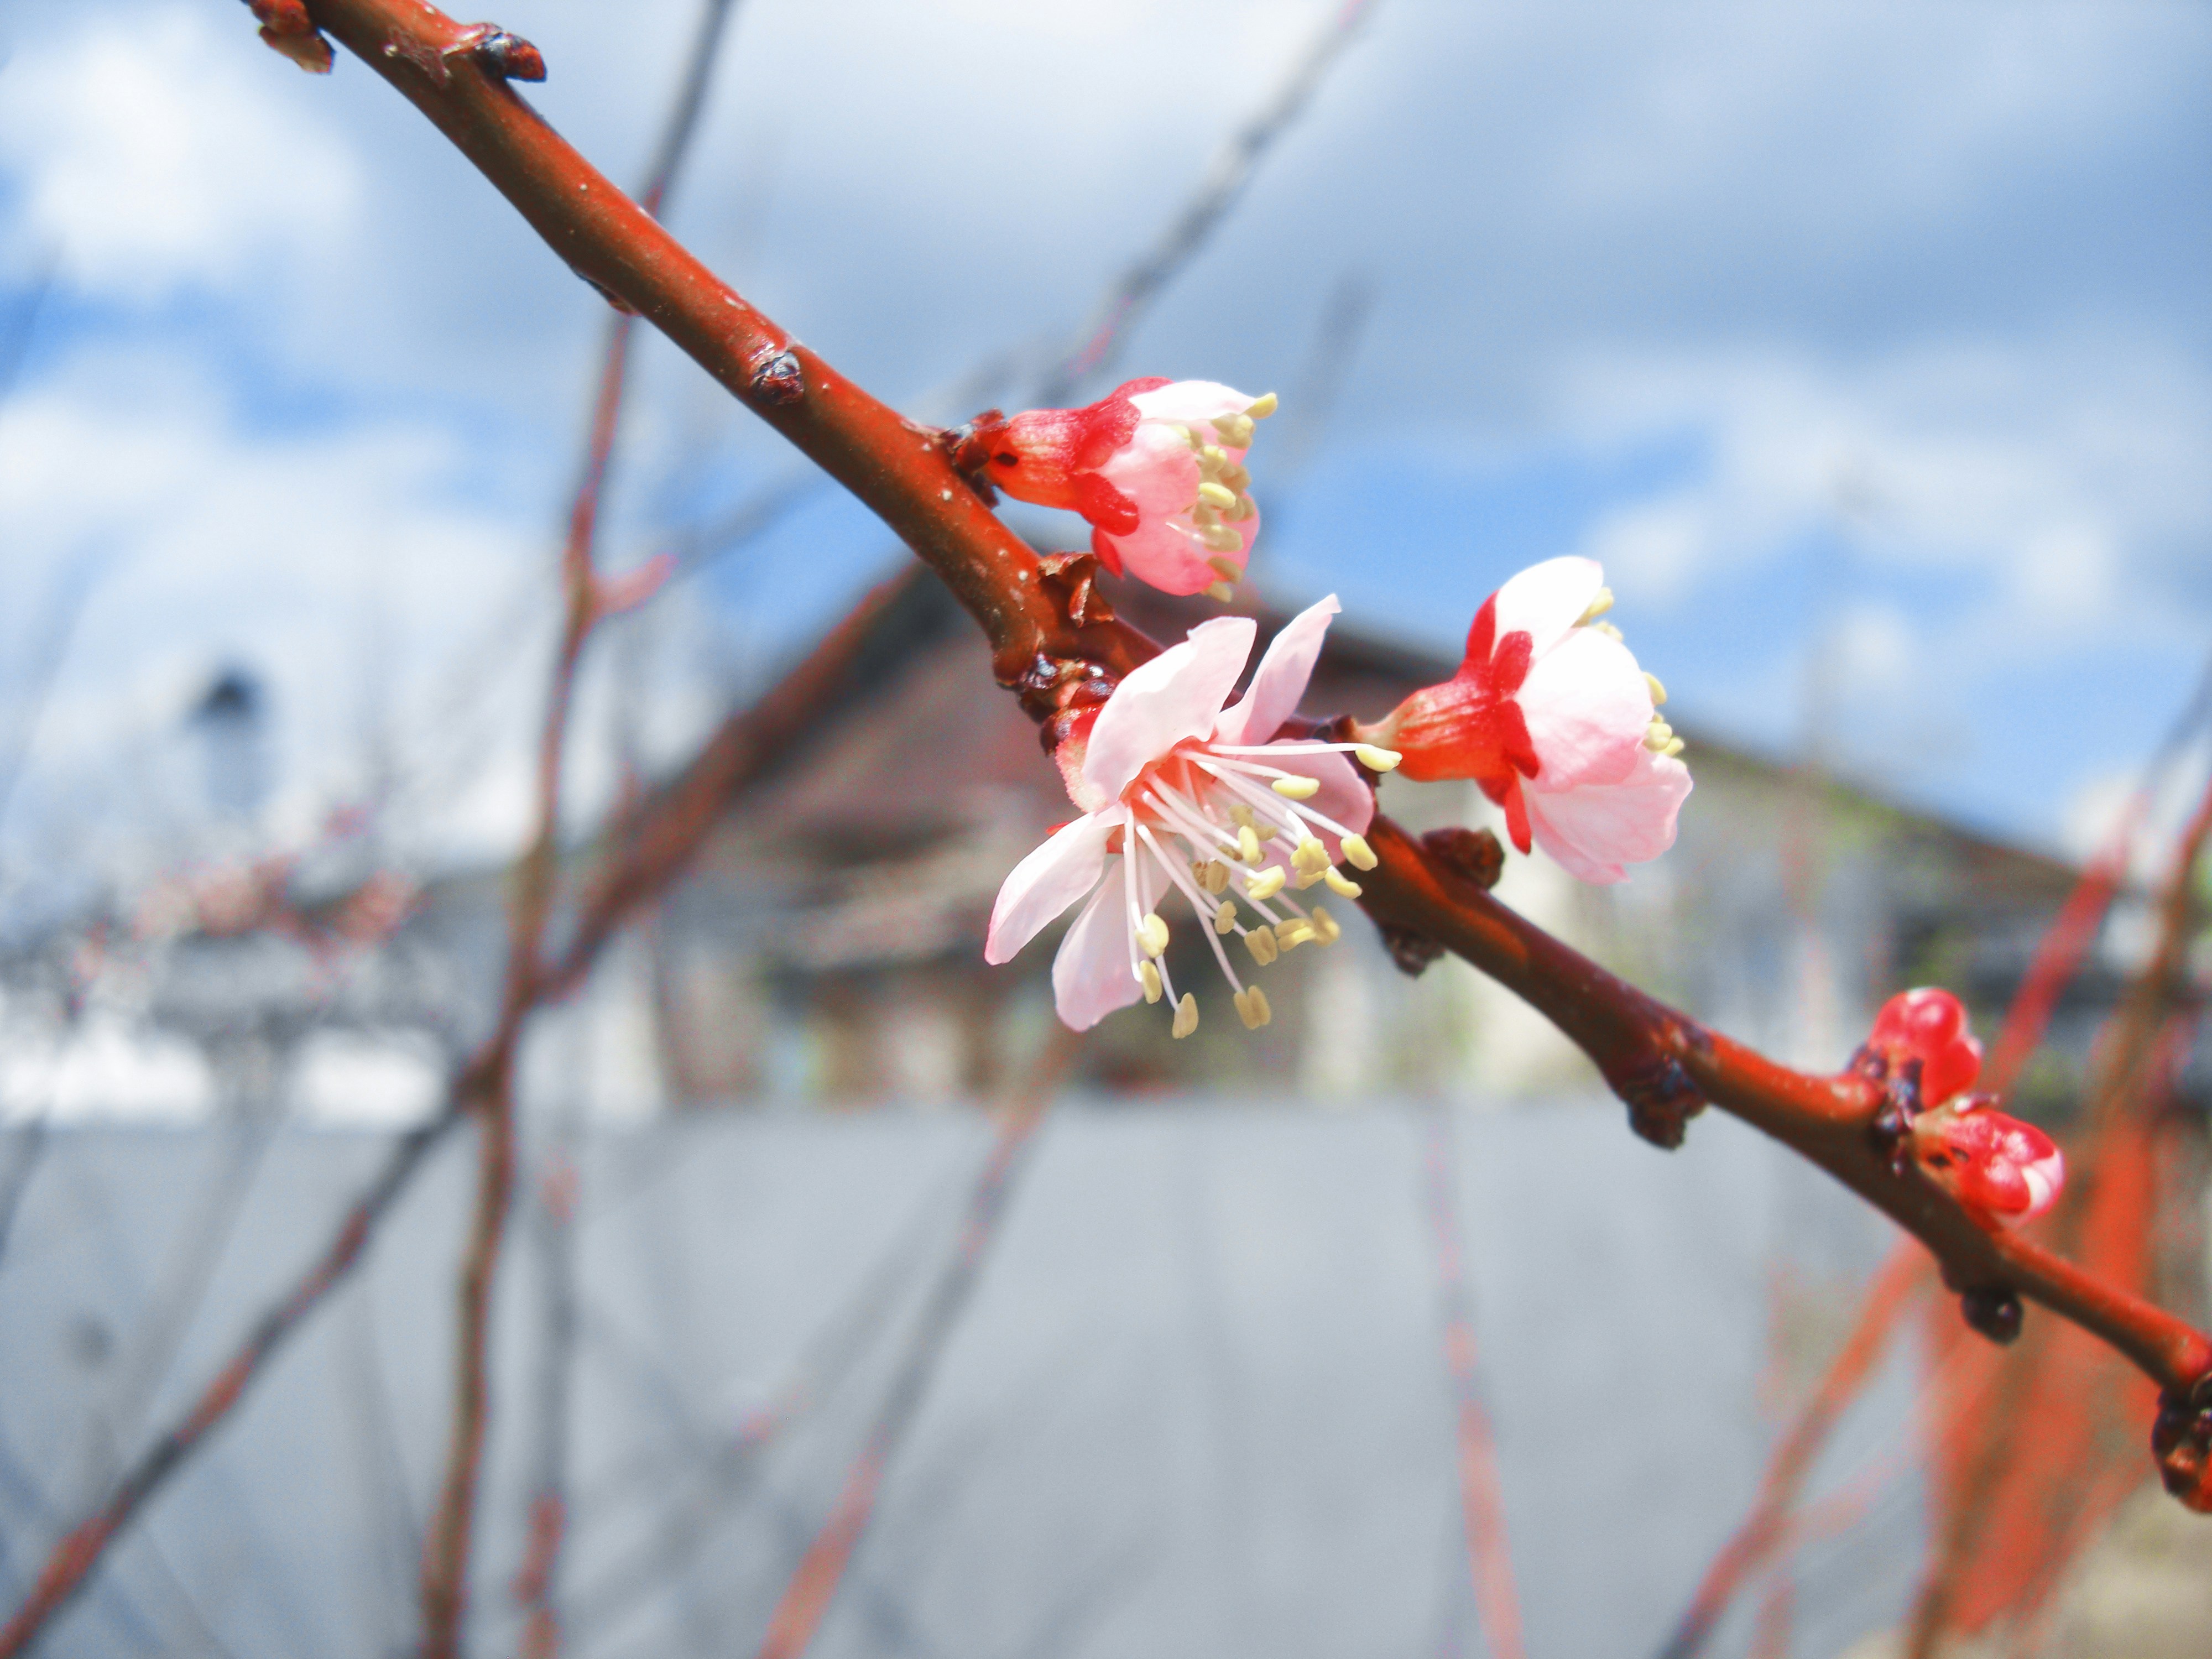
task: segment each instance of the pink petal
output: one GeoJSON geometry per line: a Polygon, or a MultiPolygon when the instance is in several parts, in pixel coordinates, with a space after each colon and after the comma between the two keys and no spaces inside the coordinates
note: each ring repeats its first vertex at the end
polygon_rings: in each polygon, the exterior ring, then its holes
{"type": "Polygon", "coordinates": [[[1109,537],[1128,574],[1164,592],[1181,596],[1199,593],[1222,578],[1209,562],[1214,557],[1225,557],[1243,570],[1249,562],[1250,550],[1261,524],[1257,511],[1250,517],[1228,526],[1240,537],[1237,548],[1217,552],[1200,544],[1191,533],[1187,514],[1170,520],[1146,519],[1131,535],[1109,537]]]}
{"type": "Polygon", "coordinates": [[[1580,619],[1603,586],[1602,567],[1595,560],[1575,556],[1564,556],[1547,561],[1517,573],[1497,592],[1497,637],[1518,630],[1529,632],[1538,658],[1564,638],[1580,619]]]}
{"type": "Polygon", "coordinates": [[[1132,397],[1131,400],[1145,420],[1186,423],[1209,422],[1222,416],[1243,413],[1255,399],[1221,383],[1197,380],[1181,380],[1132,397]]]}
{"type": "Polygon", "coordinates": [[[1294,617],[1276,634],[1263,656],[1243,699],[1221,716],[1215,726],[1214,741],[1230,745],[1267,743],[1287,719],[1296,713],[1322,646],[1330,618],[1341,611],[1336,595],[1331,594],[1294,617]]]}
{"type": "Polygon", "coordinates": [[[1116,867],[1068,931],[1054,959],[1053,976],[1056,1010],[1064,1024],[1078,1031],[1089,1029],[1109,1014],[1140,1000],[1143,992],[1131,971],[1121,871],[1116,867]]]}
{"type": "Polygon", "coordinates": [[[1593,629],[1575,629],[1536,660],[1517,696],[1540,767],[1532,787],[1553,793],[1583,785],[1620,782],[1634,770],[1654,710],[1650,688],[1631,653],[1619,641],[1593,629]]]}
{"type": "Polygon", "coordinates": [[[1256,623],[1246,617],[1217,617],[1192,629],[1186,641],[1135,668],[1112,693],[1091,728],[1084,763],[1084,782],[1104,799],[1117,799],[1145,765],[1164,756],[1178,742],[1207,734],[1241,674],[1256,634],[1256,623]]]}
{"type": "Polygon", "coordinates": [[[1188,511],[1198,501],[1201,471],[1197,457],[1183,440],[1158,423],[1142,423],[1137,428],[1129,442],[1114,453],[1098,470],[1098,474],[1133,502],[1145,521],[1164,520],[1188,511]]]}
{"type": "Polygon", "coordinates": [[[986,961],[995,965],[1011,960],[1036,934],[1097,885],[1104,866],[1106,844],[1112,830],[1127,818],[1127,810],[1115,806],[1085,815],[1065,825],[1022,860],[1004,882],[997,897],[987,936],[986,961]]]}
{"type": "Polygon", "coordinates": [[[1638,750],[1643,757],[1626,781],[1550,793],[1531,787],[1524,791],[1534,842],[1571,873],[1585,881],[1602,884],[1617,882],[1626,875],[1623,866],[1655,858],[1673,844],[1680,806],[1692,787],[1688,770],[1679,760],[1638,750]]]}

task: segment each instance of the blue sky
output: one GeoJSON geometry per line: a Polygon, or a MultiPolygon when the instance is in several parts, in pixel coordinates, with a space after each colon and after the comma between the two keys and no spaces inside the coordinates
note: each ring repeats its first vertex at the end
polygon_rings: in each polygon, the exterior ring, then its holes
{"type": "MultiPolygon", "coordinates": [[[[1524,562],[1567,551],[1605,559],[1630,642],[1672,688],[1680,725],[1786,754],[1813,740],[1852,775],[2022,841],[2064,845],[2152,748],[2212,652],[2212,20],[2197,4],[1488,4],[1376,0],[1371,21],[1219,234],[1126,344],[1122,371],[1221,379],[1295,400],[1325,362],[1331,412],[1272,477],[1266,440],[1252,463],[1266,511],[1255,580],[1286,604],[1336,588],[1362,625],[1448,647],[1484,594],[1524,562]],[[1350,280],[1372,295],[1364,327],[1323,339],[1332,295],[1350,280]]],[[[411,110],[355,63],[314,81],[259,47],[228,0],[15,0],[0,31],[0,341],[15,339],[42,270],[56,274],[0,424],[0,738],[18,725],[68,592],[86,590],[0,842],[9,885],[66,860],[156,858],[190,784],[167,757],[182,708],[218,662],[250,661],[271,684],[280,768],[271,833],[301,835],[331,804],[392,779],[395,825],[426,856],[496,851],[516,834],[550,613],[550,556],[605,313],[411,110]]],[[[1334,5],[1304,2],[741,0],[705,131],[671,218],[704,257],[848,373],[918,415],[992,353],[1047,351],[1084,321],[1108,276],[1148,240],[1334,5]]],[[[822,496],[610,642],[586,701],[580,811],[592,808],[620,667],[653,754],[672,757],[722,703],[884,566],[887,538],[850,505],[822,496]]],[[[658,343],[643,355],[607,540],[615,563],[789,471],[795,462],[690,366],[658,343]]],[[[513,0],[497,15],[544,49],[552,76],[532,100],[618,180],[643,165],[693,7],[513,0]]]]}

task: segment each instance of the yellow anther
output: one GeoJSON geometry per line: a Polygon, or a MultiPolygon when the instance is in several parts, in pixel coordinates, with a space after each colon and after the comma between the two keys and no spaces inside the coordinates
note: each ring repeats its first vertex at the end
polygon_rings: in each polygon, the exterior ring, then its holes
{"type": "Polygon", "coordinates": [[[1379,860],[1364,836],[1355,834],[1343,837],[1340,845],[1346,860],[1362,871],[1376,869],[1379,860]]]}
{"type": "Polygon", "coordinates": [[[1318,878],[1319,874],[1331,864],[1325,845],[1317,839],[1309,838],[1303,841],[1292,850],[1292,865],[1300,872],[1318,878]]]}
{"type": "Polygon", "coordinates": [[[1238,834],[1239,855],[1243,862],[1249,864],[1257,864],[1261,859],[1260,839],[1253,826],[1248,822],[1239,826],[1238,834]]]}
{"type": "Polygon", "coordinates": [[[1229,459],[1224,451],[1218,445],[1203,445],[1200,451],[1201,466],[1205,471],[1216,472],[1230,465],[1229,459]]]}
{"type": "Polygon", "coordinates": [[[1155,912],[1146,915],[1135,932],[1136,940],[1146,957],[1158,957],[1164,954],[1169,941],[1169,927],[1155,912]]]}
{"type": "Polygon", "coordinates": [[[1240,464],[1232,462],[1220,473],[1219,482],[1231,491],[1240,493],[1249,489],[1251,480],[1249,470],[1240,464]]]}
{"type": "Polygon", "coordinates": [[[1208,585],[1205,591],[1206,596],[1218,603],[1228,603],[1234,599],[1234,590],[1230,584],[1224,581],[1218,581],[1208,585]]]}
{"type": "Polygon", "coordinates": [[[1199,496],[1204,502],[1219,511],[1226,511],[1235,507],[1237,497],[1236,490],[1208,480],[1199,486],[1199,496]]]}
{"type": "Polygon", "coordinates": [[[1322,906],[1316,904],[1312,908],[1310,919],[1319,943],[1325,946],[1337,941],[1342,935],[1341,927],[1322,906]]]}
{"type": "Polygon", "coordinates": [[[1239,532],[1225,525],[1215,525],[1199,528],[1197,538],[1202,545],[1215,552],[1226,552],[1240,550],[1243,548],[1243,538],[1239,532]]]}
{"type": "Polygon", "coordinates": [[[1601,586],[1578,620],[1578,626],[1593,623],[1613,608],[1614,602],[1614,595],[1609,587],[1601,586]]]}
{"type": "Polygon", "coordinates": [[[1288,878],[1285,871],[1279,866],[1273,866],[1251,878],[1246,888],[1247,897],[1255,902],[1263,902],[1280,891],[1288,878]]]}
{"type": "MultiPolygon", "coordinates": [[[[1243,574],[1243,568],[1229,558],[1217,555],[1208,558],[1206,562],[1224,581],[1233,583],[1240,580],[1243,574]]],[[[1249,813],[1249,808],[1243,810],[1249,813]]]]}
{"type": "Polygon", "coordinates": [[[1259,987],[1255,986],[1237,994],[1233,1000],[1240,1018],[1248,1030],[1257,1030],[1271,1023],[1272,1013],[1264,993],[1259,987]]]}
{"type": "Polygon", "coordinates": [[[1619,628],[1608,622],[1601,621],[1589,624],[1594,630],[1603,634],[1617,641],[1621,641],[1623,636],[1619,628]]]}
{"type": "Polygon", "coordinates": [[[1163,982],[1158,969],[1152,961],[1146,960],[1139,963],[1138,973],[1146,1001],[1149,1004],[1157,1004],[1163,994],[1163,982]]]}
{"type": "Polygon", "coordinates": [[[1200,498],[1189,510],[1192,522],[1194,527],[1201,532],[1219,526],[1221,521],[1218,511],[1200,498]]]}
{"type": "Polygon", "coordinates": [[[1272,823],[1262,823],[1256,825],[1256,832],[1259,841],[1263,844],[1277,839],[1279,832],[1275,825],[1272,823]]]}
{"type": "Polygon", "coordinates": [[[1660,752],[1663,757],[1674,757],[1682,753],[1686,746],[1683,739],[1678,736],[1670,740],[1664,749],[1660,752]]]}
{"type": "Polygon", "coordinates": [[[1276,793],[1289,799],[1298,800],[1310,799],[1320,791],[1319,779],[1305,776],[1289,776],[1274,779],[1272,786],[1276,793]]]}
{"type": "Polygon", "coordinates": [[[1255,820],[1251,807],[1241,803],[1232,803],[1229,809],[1231,822],[1241,827],[1253,826],[1255,820]]]}
{"type": "Polygon", "coordinates": [[[1199,1022],[1198,1010],[1194,994],[1186,993],[1178,1004],[1171,1028],[1171,1036],[1178,1040],[1188,1036],[1196,1030],[1199,1022]]]}
{"type": "Polygon", "coordinates": [[[1386,773],[1395,769],[1401,763],[1402,756],[1400,752],[1363,744],[1355,746],[1354,754],[1362,765],[1376,773],[1386,773]]]}
{"type": "Polygon", "coordinates": [[[1227,889],[1230,880],[1230,871],[1226,865],[1218,860],[1209,860],[1206,868],[1206,877],[1203,884],[1206,891],[1216,896],[1222,894],[1227,889]]]}
{"type": "Polygon", "coordinates": [[[1225,935],[1233,931],[1236,926],[1236,910],[1233,902],[1224,899],[1218,908],[1213,918],[1213,927],[1218,935],[1225,935]]]}
{"type": "Polygon", "coordinates": [[[1271,928],[1262,925],[1248,932],[1244,936],[1244,941],[1255,962],[1263,968],[1275,961],[1279,954],[1275,936],[1271,928]]]}
{"type": "Polygon", "coordinates": [[[1244,522],[1256,516],[1257,511],[1256,506],[1249,495],[1239,494],[1235,507],[1226,515],[1230,522],[1244,522]]]}
{"type": "Polygon", "coordinates": [[[1667,690],[1657,677],[1645,670],[1644,676],[1655,707],[1664,705],[1668,699],[1667,690]]]}
{"type": "Polygon", "coordinates": [[[1248,407],[1245,413],[1255,421],[1266,418],[1276,411],[1279,405],[1278,395],[1272,392],[1261,397],[1248,407]]]}
{"type": "Polygon", "coordinates": [[[1233,414],[1217,417],[1212,423],[1221,443],[1229,447],[1242,449],[1249,447],[1253,434],[1253,422],[1249,416],[1233,414]]]}
{"type": "Polygon", "coordinates": [[[1277,925],[1274,933],[1277,945],[1283,951],[1288,951],[1317,937],[1317,931],[1309,921],[1304,918],[1292,918],[1277,925]]]}
{"type": "Polygon", "coordinates": [[[1346,899],[1358,899],[1363,891],[1360,885],[1346,878],[1334,866],[1324,872],[1323,879],[1330,890],[1346,899]]]}
{"type": "Polygon", "coordinates": [[[1674,735],[1671,727],[1663,720],[1655,717],[1650,724],[1644,739],[1644,746],[1655,753],[1662,751],[1674,735]]]}
{"type": "Polygon", "coordinates": [[[1195,434],[1190,427],[1179,423],[1167,423],[1166,429],[1178,436],[1194,448],[1199,447],[1202,441],[1195,434]]]}

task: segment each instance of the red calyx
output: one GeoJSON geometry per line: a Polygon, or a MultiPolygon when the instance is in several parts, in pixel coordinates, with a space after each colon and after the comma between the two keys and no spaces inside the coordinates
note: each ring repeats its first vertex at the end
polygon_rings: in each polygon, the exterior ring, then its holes
{"type": "Polygon", "coordinates": [[[1509,833],[1516,848],[1526,854],[1533,845],[1522,781],[1537,776],[1541,768],[1516,696],[1533,661],[1533,640],[1525,630],[1514,630],[1498,640],[1496,634],[1496,596],[1481,606],[1471,627],[1463,662],[1451,681],[1416,692],[1384,723],[1387,741],[1402,754],[1401,773],[1415,782],[1471,778],[1505,814],[1509,833]]]}
{"type": "Polygon", "coordinates": [[[1956,995],[1938,988],[1918,988],[1892,997],[1878,1012],[1868,1046],[1883,1057],[1893,1072],[1901,1072],[1911,1060],[1920,1062],[1919,1104],[1923,1109],[1938,1106],[1970,1087],[1979,1074],[1983,1056],[1981,1044],[1966,1031],[1967,1012],[1956,995]]]}

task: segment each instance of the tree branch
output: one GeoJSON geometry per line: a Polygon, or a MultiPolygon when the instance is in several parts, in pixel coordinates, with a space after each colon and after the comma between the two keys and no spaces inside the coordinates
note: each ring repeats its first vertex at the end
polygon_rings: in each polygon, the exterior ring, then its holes
{"type": "MultiPolygon", "coordinates": [[[[465,28],[416,0],[313,0],[311,15],[437,124],[578,274],[641,314],[881,517],[943,579],[985,630],[998,677],[1047,723],[1097,699],[1154,647],[1139,634],[1090,612],[1071,617],[1067,586],[1000,523],[951,464],[944,434],[910,423],[840,375],[720,281],[554,133],[507,85],[488,27],[465,28]]],[[[1856,1076],[1812,1077],[1779,1066],[1647,997],[1497,903],[1485,889],[1382,819],[1370,837],[1382,860],[1362,903],[1390,929],[1451,949],[1528,1000],[1589,1053],[1647,1138],[1671,1146],[1705,1101],[1728,1109],[1810,1158],[1913,1232],[1936,1255],[1954,1290],[1979,1294],[2017,1290],[2109,1341],[2165,1388],[2185,1395],[2212,1373],[2212,1340],[2016,1235],[1990,1233],[1917,1169],[1895,1173],[1871,1136],[1877,1090],[1856,1076]]]]}

